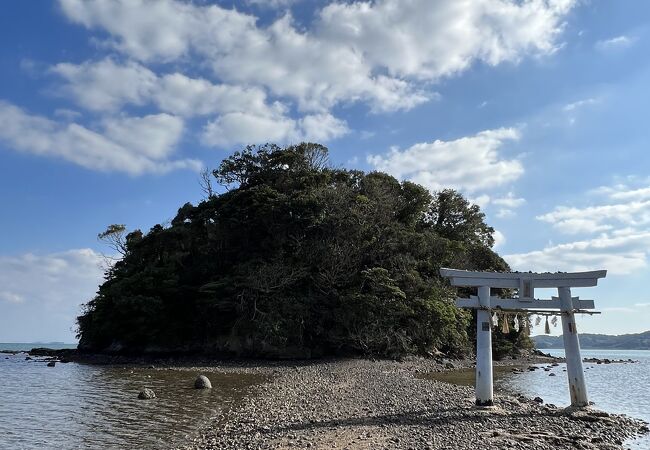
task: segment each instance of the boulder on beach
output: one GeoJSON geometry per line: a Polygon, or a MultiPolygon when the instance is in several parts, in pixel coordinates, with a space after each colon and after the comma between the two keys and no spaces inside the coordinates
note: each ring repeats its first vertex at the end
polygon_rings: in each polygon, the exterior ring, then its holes
{"type": "Polygon", "coordinates": [[[195,380],[194,384],[194,388],[197,389],[211,389],[212,387],[210,380],[205,376],[201,375],[195,380]]]}
{"type": "Polygon", "coordinates": [[[156,397],[155,393],[152,389],[146,388],[145,387],[138,395],[138,399],[145,400],[152,399],[156,397]]]}

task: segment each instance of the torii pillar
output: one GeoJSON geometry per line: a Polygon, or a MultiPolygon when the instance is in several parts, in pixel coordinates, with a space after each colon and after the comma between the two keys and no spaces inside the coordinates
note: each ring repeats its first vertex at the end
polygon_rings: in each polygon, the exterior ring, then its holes
{"type": "Polygon", "coordinates": [[[478,295],[479,303],[482,308],[477,310],[477,327],[476,336],[477,340],[476,349],[477,358],[476,363],[476,381],[475,386],[476,406],[493,406],[493,371],[492,348],[490,305],[490,300],[491,290],[489,286],[482,286],[478,288],[478,295]]]}
{"type": "Polygon", "coordinates": [[[558,287],[558,291],[561,309],[561,315],[567,372],[571,402],[571,406],[576,406],[583,407],[588,405],[588,399],[579,341],[573,309],[571,293],[569,287],[558,287]]]}

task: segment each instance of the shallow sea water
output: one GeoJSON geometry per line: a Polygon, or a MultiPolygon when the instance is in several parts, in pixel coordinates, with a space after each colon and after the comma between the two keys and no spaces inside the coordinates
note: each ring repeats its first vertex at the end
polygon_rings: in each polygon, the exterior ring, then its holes
{"type": "Polygon", "coordinates": [[[193,390],[193,382],[199,373],[194,371],[96,366],[73,363],[57,363],[55,367],[47,367],[44,359],[25,360],[26,354],[0,354],[0,444],[0,449],[151,449],[168,448],[185,443],[205,424],[242,397],[254,385],[264,381],[260,376],[208,373],[214,389],[204,390],[193,390]],[[139,400],[136,395],[145,387],[153,389],[157,397],[152,400],[139,400]]]}
{"type": "MultiPolygon", "coordinates": [[[[636,363],[617,363],[609,364],[583,363],[589,399],[594,402],[594,407],[611,413],[623,414],[650,422],[650,351],[640,350],[582,350],[582,358],[591,358],[624,360],[633,359],[636,363]]],[[[537,370],[516,374],[511,372],[512,366],[495,366],[495,387],[498,395],[499,390],[512,393],[520,393],[528,397],[542,397],[546,403],[552,403],[559,407],[569,406],[570,402],[565,363],[552,367],[548,364],[536,364],[541,367],[550,367],[551,371],[537,370]]],[[[429,377],[440,381],[469,386],[474,386],[475,369],[430,374],[429,377]]],[[[626,448],[650,450],[650,436],[646,435],[642,438],[624,443],[626,448]]],[[[564,349],[542,350],[554,356],[564,357],[564,349]]]]}
{"type": "MultiPolygon", "coordinates": [[[[582,358],[590,358],[626,360],[631,359],[639,362],[631,363],[617,363],[609,364],[583,363],[589,400],[594,402],[594,407],[611,413],[623,414],[650,422],[650,351],[644,350],[582,350],[582,358]]],[[[521,393],[529,397],[540,396],[547,403],[551,403],[561,407],[568,406],[570,401],[565,364],[561,364],[547,372],[540,370],[532,372],[526,371],[522,374],[510,374],[495,380],[495,387],[521,393]],[[548,376],[553,372],[557,376],[548,376]]],[[[650,450],[650,435],[627,443],[626,448],[650,450]]],[[[554,356],[564,357],[564,349],[543,350],[554,356]]]]}

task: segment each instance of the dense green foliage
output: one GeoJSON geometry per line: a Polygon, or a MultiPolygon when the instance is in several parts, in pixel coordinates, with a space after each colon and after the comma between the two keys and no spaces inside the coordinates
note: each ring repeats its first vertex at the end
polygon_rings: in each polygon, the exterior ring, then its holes
{"type": "MultiPolygon", "coordinates": [[[[250,147],[224,160],[213,173],[215,181],[226,188],[222,194],[211,194],[198,205],[184,204],[168,227],[156,225],[147,233],[131,232],[120,241],[125,254],[106,274],[106,281],[78,319],[80,347],[94,350],[231,352],[236,354],[270,356],[312,356],[334,354],[358,354],[392,356],[438,350],[463,354],[469,347],[469,314],[453,306],[454,290],[437,274],[440,266],[477,270],[509,270],[505,262],[491,250],[493,229],[485,224],[481,210],[450,189],[432,195],[421,186],[377,172],[368,173],[332,168],[327,164],[327,150],[318,144],[302,144],[282,149],[273,145],[250,147]]],[[[119,224],[99,236],[107,239],[125,231],[119,224]]]]}

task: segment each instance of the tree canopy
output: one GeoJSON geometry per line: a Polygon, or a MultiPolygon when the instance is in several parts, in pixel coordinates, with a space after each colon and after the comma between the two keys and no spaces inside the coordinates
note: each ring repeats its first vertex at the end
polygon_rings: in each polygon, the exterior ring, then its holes
{"type": "MultiPolygon", "coordinates": [[[[508,271],[507,263],[492,250],[494,230],[485,223],[482,211],[451,189],[432,194],[423,187],[379,172],[369,173],[330,167],[327,149],[317,144],[305,143],[284,148],[273,145],[251,146],[226,158],[212,174],[215,182],[223,187],[223,193],[213,193],[197,205],[185,203],[167,228],[157,224],[145,234],[137,230],[123,238],[123,257],[107,271],[104,283],[78,319],[80,348],[89,350],[222,352],[254,356],[312,356],[342,354],[397,356],[412,353],[424,354],[435,349],[459,354],[467,351],[469,314],[454,307],[455,292],[438,274],[440,267],[508,271]]],[[[109,227],[103,237],[125,234],[124,227],[109,227]]]]}

